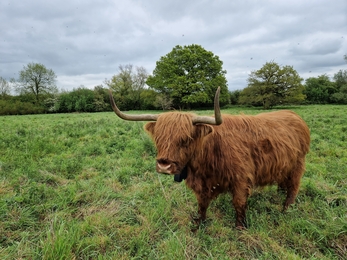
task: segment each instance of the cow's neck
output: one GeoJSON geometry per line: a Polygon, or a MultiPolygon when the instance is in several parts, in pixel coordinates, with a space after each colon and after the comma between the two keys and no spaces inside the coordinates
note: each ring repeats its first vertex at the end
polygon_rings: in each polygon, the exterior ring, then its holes
{"type": "Polygon", "coordinates": [[[188,174],[187,168],[187,164],[179,174],[175,174],[174,177],[174,181],[179,182],[181,182],[187,178],[187,172],[188,174]]]}

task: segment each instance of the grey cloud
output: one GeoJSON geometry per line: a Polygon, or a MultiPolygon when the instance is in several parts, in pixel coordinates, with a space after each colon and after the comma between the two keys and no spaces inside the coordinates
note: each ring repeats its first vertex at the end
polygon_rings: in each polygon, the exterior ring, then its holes
{"type": "Polygon", "coordinates": [[[342,47],[343,45],[343,40],[338,36],[340,35],[332,35],[326,34],[328,35],[321,35],[317,37],[312,37],[312,39],[308,41],[299,43],[291,48],[289,51],[295,55],[325,55],[338,52],[342,47]]]}
{"type": "Polygon", "coordinates": [[[283,65],[292,65],[302,75],[314,76],[318,73],[333,73],[347,66],[342,57],[346,53],[347,45],[346,24],[347,2],[343,0],[292,1],[288,2],[280,1],[231,1],[227,0],[209,1],[163,1],[159,0],[151,1],[130,0],[124,1],[83,1],[72,0],[66,4],[55,0],[49,1],[33,0],[29,2],[9,1],[0,3],[1,14],[0,19],[0,76],[7,78],[13,77],[25,65],[30,62],[40,62],[57,73],[59,86],[66,89],[83,85],[90,87],[103,83],[105,78],[109,78],[116,73],[120,64],[132,64],[136,66],[144,66],[149,73],[154,69],[157,59],[171,51],[174,46],[179,45],[199,44],[220,57],[227,72],[229,89],[240,89],[246,86],[249,71],[258,69],[267,61],[273,60],[283,65]]]}

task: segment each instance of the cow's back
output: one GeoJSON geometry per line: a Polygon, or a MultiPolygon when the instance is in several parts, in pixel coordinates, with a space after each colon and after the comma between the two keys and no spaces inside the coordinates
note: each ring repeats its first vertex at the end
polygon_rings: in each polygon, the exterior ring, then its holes
{"type": "Polygon", "coordinates": [[[207,175],[206,177],[214,179],[225,184],[227,189],[227,183],[237,179],[242,179],[249,182],[253,186],[261,186],[280,182],[287,177],[296,165],[299,160],[304,160],[305,156],[309,150],[310,138],[309,130],[306,124],[298,115],[291,111],[279,111],[277,112],[263,113],[255,116],[243,115],[234,116],[228,115],[223,115],[223,124],[214,127],[214,132],[205,141],[203,149],[204,153],[199,159],[199,167],[202,176],[207,175]]]}

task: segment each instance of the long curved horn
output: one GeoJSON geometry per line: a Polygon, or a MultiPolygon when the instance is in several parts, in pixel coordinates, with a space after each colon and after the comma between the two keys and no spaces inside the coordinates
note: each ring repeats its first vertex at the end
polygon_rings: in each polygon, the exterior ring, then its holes
{"type": "Polygon", "coordinates": [[[109,94],[111,105],[114,111],[117,115],[119,117],[125,120],[134,121],[156,121],[159,115],[153,114],[132,115],[126,114],[120,111],[116,105],[112,94],[112,92],[109,88],[109,94]]]}
{"type": "Polygon", "coordinates": [[[214,112],[215,116],[214,117],[204,116],[197,116],[192,119],[193,120],[193,124],[202,123],[204,124],[219,125],[222,123],[222,118],[219,104],[220,88],[219,86],[218,88],[215,95],[214,102],[214,112]]]}
{"type": "MultiPolygon", "coordinates": [[[[215,115],[214,117],[206,116],[195,116],[192,120],[193,124],[203,123],[204,124],[219,125],[222,123],[222,119],[220,110],[219,101],[220,91],[220,87],[218,87],[218,88],[215,95],[214,104],[214,111],[215,115]]],[[[116,105],[112,94],[112,92],[109,88],[109,93],[111,105],[115,113],[121,118],[125,120],[134,121],[155,121],[157,120],[159,115],[155,114],[151,114],[133,115],[126,114],[120,111],[116,105]]]]}

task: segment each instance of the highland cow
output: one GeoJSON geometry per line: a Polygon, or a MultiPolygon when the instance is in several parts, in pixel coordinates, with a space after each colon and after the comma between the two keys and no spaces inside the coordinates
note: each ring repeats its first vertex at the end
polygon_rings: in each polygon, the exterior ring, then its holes
{"type": "Polygon", "coordinates": [[[130,115],[122,113],[117,107],[110,92],[110,98],[113,109],[118,116],[124,120],[143,121],[155,121],[147,123],[144,127],[154,141],[157,150],[156,167],[156,172],[174,175],[176,181],[185,180],[187,186],[194,191],[198,202],[198,217],[195,221],[199,224],[206,219],[206,212],[211,200],[215,198],[222,193],[230,192],[232,196],[232,203],[236,212],[236,227],[240,229],[246,227],[246,216],[247,200],[251,193],[251,189],[255,187],[277,184],[280,189],[286,191],[286,197],[283,207],[284,211],[294,202],[299,190],[300,181],[305,169],[305,157],[309,150],[310,140],[310,134],[308,126],[297,114],[289,110],[263,113],[254,116],[248,115],[221,115],[219,105],[220,87],[215,94],[215,117],[198,116],[192,113],[174,112],[169,112],[156,115],[130,115]]]}

